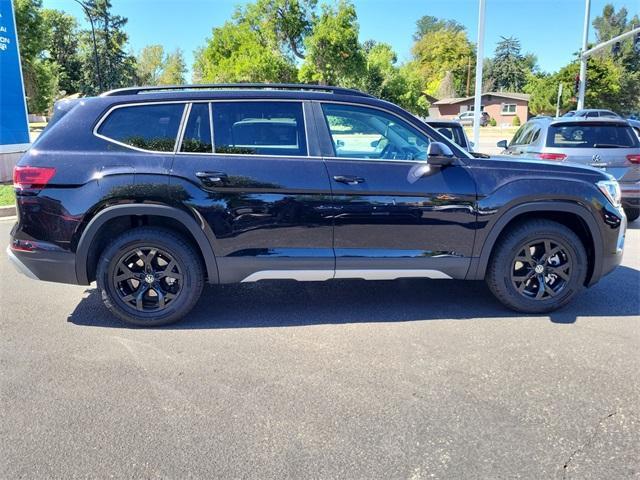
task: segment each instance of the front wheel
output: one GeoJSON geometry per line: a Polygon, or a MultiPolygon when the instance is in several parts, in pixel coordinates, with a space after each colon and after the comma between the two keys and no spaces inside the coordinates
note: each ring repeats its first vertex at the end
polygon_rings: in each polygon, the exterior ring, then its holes
{"type": "Polygon", "coordinates": [[[192,246],[182,237],[169,230],[152,227],[140,227],[129,231],[116,238],[105,250],[99,260],[96,275],[97,284],[104,304],[117,317],[128,323],[140,326],[156,326],[169,324],[179,320],[191,310],[200,296],[203,288],[204,274],[200,258],[192,246]]]}
{"type": "Polygon", "coordinates": [[[487,284],[495,296],[504,304],[515,311],[527,313],[541,313],[553,311],[565,305],[584,288],[587,270],[587,257],[585,249],[579,237],[570,229],[556,222],[545,220],[532,220],[518,225],[506,232],[494,248],[486,276],[487,284]]]}

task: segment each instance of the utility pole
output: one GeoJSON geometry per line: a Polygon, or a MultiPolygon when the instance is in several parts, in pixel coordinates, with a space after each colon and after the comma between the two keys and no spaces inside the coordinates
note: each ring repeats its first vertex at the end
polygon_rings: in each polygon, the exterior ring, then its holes
{"type": "Polygon", "coordinates": [[[561,98],[563,89],[563,85],[561,82],[558,87],[558,91],[556,109],[556,118],[559,118],[560,114],[560,108],[561,98]]]}
{"type": "Polygon", "coordinates": [[[471,63],[471,58],[469,55],[468,60],[468,69],[467,73],[466,92],[466,93],[467,98],[470,94],[470,83],[471,63]]]}
{"type": "Polygon", "coordinates": [[[482,80],[483,71],[484,49],[485,19],[485,0],[479,0],[478,38],[477,41],[476,64],[475,92],[474,107],[473,134],[473,141],[476,146],[475,148],[479,148],[480,121],[481,115],[482,80]]]}
{"type": "Polygon", "coordinates": [[[586,83],[587,63],[588,57],[584,56],[584,54],[587,50],[588,44],[588,36],[590,16],[590,12],[591,0],[585,0],[585,13],[583,29],[583,37],[580,64],[580,79],[577,109],[579,110],[584,108],[584,102],[586,83]]]}

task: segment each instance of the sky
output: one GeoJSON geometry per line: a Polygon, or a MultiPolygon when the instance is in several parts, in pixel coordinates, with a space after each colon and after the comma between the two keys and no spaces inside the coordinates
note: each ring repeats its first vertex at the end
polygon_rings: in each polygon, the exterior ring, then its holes
{"type": "MultiPolygon", "coordinates": [[[[503,37],[514,36],[521,41],[523,52],[536,54],[542,71],[553,72],[568,63],[581,46],[585,4],[585,0],[486,0],[485,58],[492,56],[497,42],[503,37]]],[[[135,54],[148,44],[161,44],[167,52],[181,47],[190,70],[193,60],[193,51],[204,43],[214,27],[219,26],[229,19],[236,5],[246,3],[241,0],[112,0],[112,12],[129,18],[126,30],[129,36],[129,46],[135,54]]],[[[400,62],[410,59],[416,20],[425,14],[455,20],[467,27],[470,40],[475,43],[477,39],[478,0],[354,0],[359,20],[361,41],[371,39],[392,44],[400,62]]],[[[640,12],[640,0],[591,0],[591,19],[600,14],[606,3],[613,3],[616,8],[626,7],[630,17],[640,12]]],[[[76,16],[82,24],[86,23],[80,6],[72,0],[43,0],[43,7],[63,10],[76,16]]],[[[594,29],[590,26],[590,40],[595,40],[594,29]]]]}

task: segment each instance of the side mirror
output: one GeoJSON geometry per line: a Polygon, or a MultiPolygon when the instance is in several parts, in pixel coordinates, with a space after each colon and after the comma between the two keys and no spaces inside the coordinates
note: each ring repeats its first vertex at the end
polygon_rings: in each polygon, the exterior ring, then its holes
{"type": "Polygon", "coordinates": [[[435,166],[444,166],[452,164],[454,161],[455,157],[452,151],[446,144],[438,142],[431,142],[427,149],[427,164],[435,166]]]}
{"type": "Polygon", "coordinates": [[[377,148],[380,142],[380,139],[379,139],[372,141],[370,144],[371,147],[376,148],[377,148]]]}
{"type": "Polygon", "coordinates": [[[507,149],[508,146],[507,141],[508,140],[502,140],[496,143],[497,146],[503,149],[507,149]]]}
{"type": "Polygon", "coordinates": [[[344,147],[344,141],[339,139],[336,142],[336,147],[340,148],[344,147]]]}

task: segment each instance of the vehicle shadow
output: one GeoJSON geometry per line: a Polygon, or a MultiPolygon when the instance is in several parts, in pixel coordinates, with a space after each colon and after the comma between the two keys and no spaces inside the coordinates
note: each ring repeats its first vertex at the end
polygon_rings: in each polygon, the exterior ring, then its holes
{"type": "MultiPolygon", "coordinates": [[[[528,317],[508,310],[495,299],[483,282],[446,281],[403,279],[395,281],[336,280],[324,282],[266,281],[255,283],[214,286],[207,287],[197,305],[188,316],[179,323],[161,328],[172,329],[204,329],[263,328],[331,324],[419,321],[450,319],[462,320],[528,317]]],[[[640,271],[624,266],[617,269],[598,284],[583,293],[568,306],[549,315],[539,315],[554,323],[567,324],[574,323],[578,317],[602,316],[607,317],[640,315],[640,271]]],[[[129,328],[110,314],[102,304],[96,289],[87,289],[87,294],[67,320],[76,325],[118,328],[129,328]]]]}

